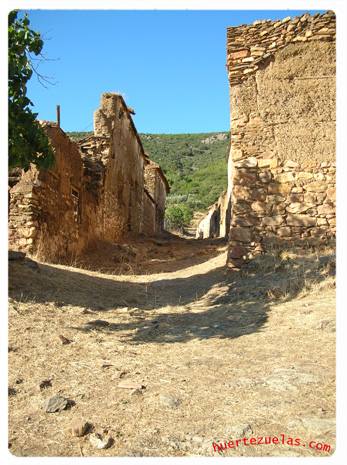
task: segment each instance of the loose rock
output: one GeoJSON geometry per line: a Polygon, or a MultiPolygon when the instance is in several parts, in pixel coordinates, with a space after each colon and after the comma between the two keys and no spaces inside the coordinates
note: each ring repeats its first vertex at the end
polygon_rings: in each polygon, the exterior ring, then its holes
{"type": "Polygon", "coordinates": [[[81,419],[76,419],[74,420],[73,420],[69,429],[69,431],[73,437],[81,437],[85,435],[91,427],[91,424],[88,423],[81,419]]]}
{"type": "Polygon", "coordinates": [[[110,447],[113,443],[113,439],[108,435],[103,436],[99,433],[92,433],[89,438],[89,440],[92,446],[98,449],[106,449],[110,447]]]}
{"type": "Polygon", "coordinates": [[[178,408],[181,402],[179,399],[174,397],[170,395],[165,394],[161,394],[159,398],[160,402],[160,404],[166,407],[172,408],[174,409],[178,408]]]}
{"type": "Polygon", "coordinates": [[[62,335],[59,335],[59,339],[60,339],[62,344],[65,345],[72,343],[73,341],[69,339],[62,335]]]}
{"type": "Polygon", "coordinates": [[[48,413],[52,413],[59,412],[66,409],[70,403],[69,399],[59,395],[55,395],[47,400],[44,405],[44,410],[48,413]]]}

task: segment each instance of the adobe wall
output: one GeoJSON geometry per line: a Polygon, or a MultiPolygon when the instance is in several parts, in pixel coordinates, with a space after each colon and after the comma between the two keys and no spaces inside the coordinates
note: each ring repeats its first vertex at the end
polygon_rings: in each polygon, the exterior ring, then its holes
{"type": "Polygon", "coordinates": [[[123,237],[129,232],[140,233],[142,228],[141,222],[143,205],[144,177],[144,153],[142,145],[126,105],[122,97],[117,94],[106,93],[102,95],[100,108],[94,113],[94,135],[109,138],[110,147],[108,157],[104,160],[105,168],[104,191],[103,207],[104,211],[104,240],[116,241],[123,237]]]}
{"type": "Polygon", "coordinates": [[[322,15],[304,16],[275,22],[267,21],[256,22],[252,25],[228,28],[228,73],[230,84],[231,135],[231,148],[229,160],[229,187],[232,197],[232,216],[230,232],[229,266],[240,267],[242,263],[264,249],[268,241],[325,240],[335,235],[335,15],[331,12],[322,15]]]}
{"type": "Polygon", "coordinates": [[[155,227],[154,231],[159,234],[164,230],[164,224],[165,208],[166,196],[169,191],[169,186],[167,181],[159,165],[152,161],[147,158],[145,164],[144,178],[145,188],[151,197],[154,201],[155,205],[155,227]]]}
{"type": "Polygon", "coordinates": [[[144,191],[143,204],[143,215],[142,230],[143,234],[148,236],[152,236],[156,234],[156,207],[155,202],[153,198],[146,188],[144,191]]]}
{"type": "Polygon", "coordinates": [[[80,216],[83,166],[78,146],[70,140],[60,128],[53,124],[44,124],[45,129],[55,152],[55,163],[53,169],[40,171],[34,166],[21,176],[21,180],[10,190],[9,229],[9,241],[11,247],[48,258],[57,258],[77,253],[85,247],[85,238],[81,231],[87,229],[80,216]]]}

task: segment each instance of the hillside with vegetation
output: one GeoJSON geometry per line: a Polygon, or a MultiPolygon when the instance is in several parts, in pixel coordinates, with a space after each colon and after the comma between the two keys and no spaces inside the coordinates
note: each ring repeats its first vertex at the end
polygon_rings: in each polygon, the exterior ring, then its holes
{"type": "MultiPolygon", "coordinates": [[[[167,199],[167,220],[177,226],[182,226],[189,222],[194,212],[199,211],[204,211],[217,200],[219,196],[227,186],[227,157],[229,146],[229,134],[225,132],[217,133],[181,134],[140,134],[145,151],[149,154],[151,159],[160,164],[169,182],[171,191],[167,199]]],[[[69,135],[72,139],[77,140],[87,136],[92,133],[70,132],[69,135]]]]}

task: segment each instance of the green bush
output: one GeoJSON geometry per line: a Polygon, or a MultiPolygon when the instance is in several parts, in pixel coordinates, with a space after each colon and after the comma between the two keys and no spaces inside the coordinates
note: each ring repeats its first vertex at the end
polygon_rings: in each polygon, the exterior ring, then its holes
{"type": "Polygon", "coordinates": [[[187,205],[183,204],[173,204],[166,207],[165,219],[165,223],[166,229],[171,230],[183,230],[183,228],[189,224],[192,218],[192,212],[187,205]]]}
{"type": "Polygon", "coordinates": [[[198,134],[143,134],[141,137],[145,150],[153,160],[160,164],[168,180],[171,189],[167,199],[167,208],[173,204],[181,203],[177,196],[187,196],[186,204],[191,212],[205,210],[217,200],[219,196],[227,187],[227,157],[229,146],[229,136],[226,132],[225,139],[221,140],[216,137],[218,133],[202,133],[198,134]],[[202,142],[209,138],[214,139],[210,144],[202,142]]]}

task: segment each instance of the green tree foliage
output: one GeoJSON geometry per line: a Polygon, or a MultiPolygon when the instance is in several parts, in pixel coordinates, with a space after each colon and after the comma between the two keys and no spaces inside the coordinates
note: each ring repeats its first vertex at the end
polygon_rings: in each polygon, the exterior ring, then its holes
{"type": "Polygon", "coordinates": [[[165,217],[166,229],[171,230],[181,230],[190,223],[192,217],[192,213],[188,206],[183,204],[173,204],[168,206],[166,210],[165,217]]]}
{"type": "Polygon", "coordinates": [[[9,15],[8,33],[9,41],[9,167],[20,167],[26,170],[30,167],[31,162],[43,168],[47,168],[52,165],[54,158],[53,152],[51,148],[46,134],[36,119],[37,114],[32,112],[30,108],[33,104],[27,96],[27,84],[33,73],[30,57],[30,52],[37,56],[40,54],[43,47],[43,42],[39,33],[34,31],[29,28],[30,22],[27,15],[22,18],[18,18],[18,11],[12,11],[9,15]]]}
{"type": "Polygon", "coordinates": [[[142,134],[141,138],[145,149],[153,160],[160,164],[170,184],[170,193],[167,199],[167,209],[171,205],[184,204],[192,213],[198,211],[206,211],[218,198],[227,186],[227,158],[230,140],[228,133],[201,133],[199,134],[142,134]]]}

